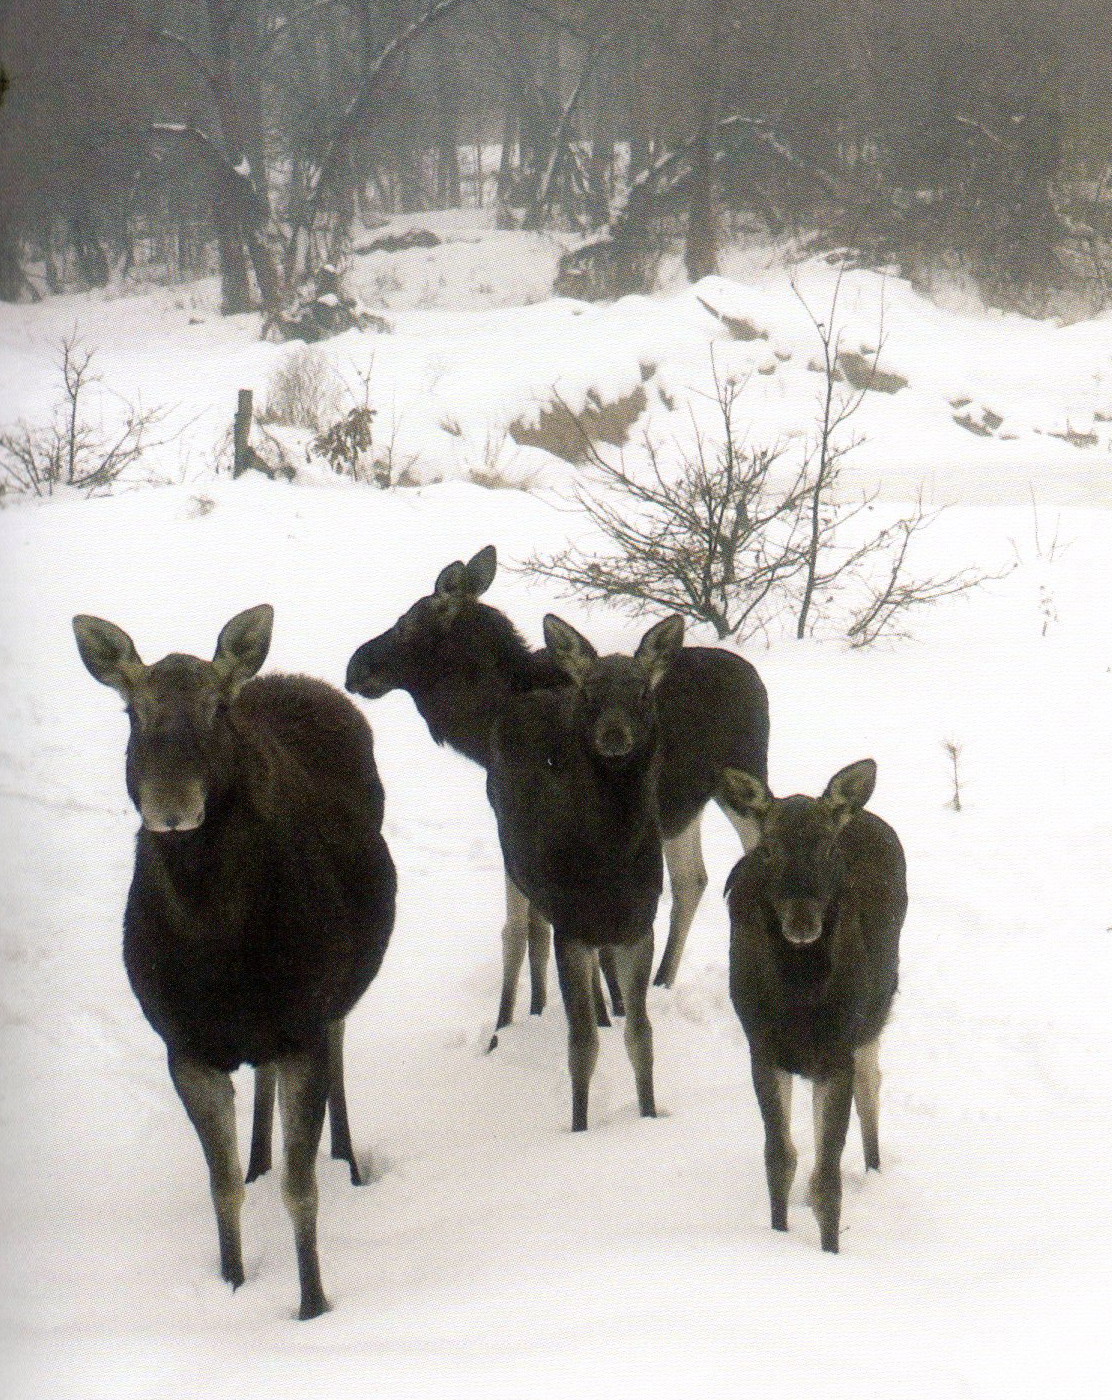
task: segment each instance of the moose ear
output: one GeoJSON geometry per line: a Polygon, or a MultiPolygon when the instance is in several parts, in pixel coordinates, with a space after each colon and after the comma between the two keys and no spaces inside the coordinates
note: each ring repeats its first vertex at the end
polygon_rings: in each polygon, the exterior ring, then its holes
{"type": "Polygon", "coordinates": [[[592,644],[569,624],[553,614],[547,614],[542,622],[546,645],[554,661],[578,685],[582,685],[593,671],[598,655],[592,644]]]}
{"type": "Polygon", "coordinates": [[[146,668],[142,662],[130,637],[120,628],[109,622],[91,615],[76,615],[72,623],[78,648],[83,663],[95,679],[117,691],[125,700],[129,700],[133,687],[146,668]]]}
{"type": "Polygon", "coordinates": [[[465,582],[466,590],[471,596],[478,597],[487,591],[494,579],[497,569],[497,553],[494,545],[487,545],[475,554],[465,567],[465,582]]]}
{"type": "Polygon", "coordinates": [[[650,685],[655,689],[664,677],[683,646],[684,632],[684,619],[678,614],[673,614],[653,626],[646,632],[636,650],[635,657],[648,673],[650,685]]]}
{"type": "Polygon", "coordinates": [[[457,560],[443,568],[438,575],[434,587],[434,595],[440,598],[462,596],[467,592],[466,581],[468,566],[461,561],[457,560]]]}
{"type": "Polygon", "coordinates": [[[262,604],[235,615],[222,629],[212,664],[224,686],[233,694],[259,670],[266,658],[270,647],[274,616],[273,607],[269,604],[262,604]]]}
{"type": "Polygon", "coordinates": [[[773,798],[766,784],[759,778],[737,768],[725,768],[722,773],[718,793],[731,808],[740,814],[753,816],[759,825],[763,824],[772,808],[773,798]]]}
{"type": "Polygon", "coordinates": [[[856,762],[842,769],[831,778],[823,794],[823,800],[832,810],[838,828],[844,826],[857,811],[864,807],[874,790],[877,774],[877,765],[871,758],[856,762]]]}

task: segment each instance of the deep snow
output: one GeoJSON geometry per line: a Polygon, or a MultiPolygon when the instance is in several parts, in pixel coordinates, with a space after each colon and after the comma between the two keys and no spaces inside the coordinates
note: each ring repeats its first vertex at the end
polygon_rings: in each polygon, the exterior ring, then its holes
{"type": "MultiPolygon", "coordinates": [[[[399,919],[383,970],[349,1023],[348,1072],[353,1135],[376,1180],[356,1191],[340,1165],[320,1159],[322,1269],[334,1311],[310,1325],[291,1321],[296,1289],[291,1233],[273,1175],[250,1188],[243,1222],[247,1284],[234,1295],[217,1278],[215,1233],[200,1152],[123,974],[118,941],[136,820],[124,793],[120,704],[80,667],[68,619],[85,610],[124,625],[148,662],[173,649],[210,655],[219,628],[236,610],[269,599],[278,613],[270,665],[341,680],[349,653],[428,589],[440,567],[492,540],[509,563],[581,529],[556,495],[482,489],[463,480],[396,491],[214,479],[203,461],[245,374],[260,388],[283,348],[257,345],[251,319],[189,326],[184,308],[206,288],[0,309],[6,420],[45,411],[51,340],[78,321],[106,376],[197,418],[181,484],[0,511],[0,1161],[0,1387],[7,1397],[203,1396],[738,1395],[813,1389],[832,1397],[1096,1397],[1108,1389],[1112,1238],[1105,1165],[1112,1152],[1112,622],[1107,605],[1112,528],[1108,438],[1112,396],[1112,322],[1066,327],[941,312],[888,281],[884,359],[911,387],[868,407],[856,469],[899,503],[919,485],[956,504],[931,528],[929,562],[1018,563],[1005,579],[916,617],[912,639],[856,653],[831,640],[747,648],[771,691],[773,790],[816,792],[837,767],[871,753],[881,771],[873,807],[899,830],[908,854],[911,907],[904,933],[901,993],[882,1050],[882,1173],[865,1178],[855,1123],[846,1149],[842,1254],[824,1257],[803,1193],[811,1159],[809,1093],[796,1092],[795,1133],[801,1160],[786,1237],[769,1231],[760,1128],[743,1037],[726,993],[727,927],[720,891],[738,847],[717,812],[704,822],[709,885],[673,992],[652,992],[659,1120],[640,1121],[619,1031],[604,1032],[587,1135],[570,1135],[564,1021],[552,973],[545,1017],[520,1019],[485,1056],[500,981],[501,863],[480,770],[433,744],[407,696],[369,703],[400,884],[399,919]],[[955,426],[944,404],[964,392],[1015,423],[1015,441],[981,439],[955,426]],[[1101,441],[1086,450],[1037,432],[1084,414],[1101,441]],[[946,740],[961,744],[962,812],[952,811],[946,740]]],[[[491,422],[504,423],[559,378],[569,394],[627,383],[650,348],[666,386],[707,384],[709,338],[722,332],[694,295],[758,320],[792,359],[754,379],[754,425],[810,423],[805,316],[781,272],[612,306],[400,311],[396,336],[342,339],[329,354],[376,359],[432,475],[467,477],[491,422]],[[438,442],[444,407],[468,419],[463,437],[438,442]]],[[[535,642],[553,606],[605,648],[632,645],[644,622],[566,600],[503,569],[489,594],[535,642]]],[[[881,283],[859,276],[859,339],[867,339],[881,283]]],[[[739,362],[769,349],[760,341],[718,343],[739,362]]],[[[568,470],[546,457],[539,464],[557,486],[568,470]]],[[[250,1077],[239,1075],[245,1135],[250,1077]]]]}

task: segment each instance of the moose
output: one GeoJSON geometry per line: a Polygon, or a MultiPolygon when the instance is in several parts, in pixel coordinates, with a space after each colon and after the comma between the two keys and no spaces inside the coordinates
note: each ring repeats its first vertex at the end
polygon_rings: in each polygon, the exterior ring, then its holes
{"type": "Polygon", "coordinates": [[[244,1186],[238,1154],[231,1071],[245,1063],[259,1067],[250,1175],[268,1168],[273,1087],[277,1085],[285,1154],[282,1193],[294,1227],[302,1320],[327,1311],[318,1258],[315,1160],[327,1101],[332,1093],[333,1143],[358,1177],[343,1100],[342,1023],[380,968],[395,919],[396,872],[381,831],[384,803],[369,725],[349,699],[321,681],[298,675],[256,675],[269,651],[274,610],[265,603],[234,616],[221,630],[212,662],[176,652],[145,666],[128,634],[103,619],[81,614],[72,621],[80,655],[91,675],[123,696],[131,725],[126,758],[127,792],[142,818],[124,921],[124,960],[130,984],[148,1021],[166,1044],[170,1077],[204,1149],[216,1216],[222,1277],[235,1288],[244,1282],[240,1226],[244,1186]]]}
{"type": "MultiPolygon", "coordinates": [[[[505,613],[479,601],[496,578],[496,547],[488,544],[467,562],[455,561],[440,571],[431,594],[419,599],[387,631],[359,646],[348,663],[346,689],[375,700],[398,688],[409,692],[436,743],[446,744],[490,770],[492,727],[508,703],[527,692],[567,687],[568,675],[547,650],[532,652],[505,613]]],[[[767,692],[754,666],[723,648],[682,647],[655,692],[659,729],[658,813],[672,893],[669,935],[654,983],[672,986],[686,939],[708,879],[701,853],[700,818],[707,803],[714,797],[738,831],[745,849],[756,840],[756,826],[717,798],[717,788],[727,766],[766,779],[769,723],[767,692]]],[[[528,949],[533,1015],[544,1011],[549,940],[548,924],[507,873],[507,919],[503,932],[503,979],[495,1032],[512,1023],[519,975],[528,949]]]]}
{"type": "Polygon", "coordinates": [[[733,869],[726,886],[731,926],[730,995],[749,1042],[753,1081],[766,1132],[765,1159],[773,1230],[786,1230],[788,1196],[798,1160],[789,1129],[793,1074],[813,1080],[816,1162],[810,1182],[810,1202],[818,1220],[822,1250],[838,1252],[842,1187],[840,1165],[853,1101],[860,1121],[866,1169],[879,1169],[879,1041],[897,989],[900,933],[907,907],[905,857],[895,830],[864,807],[875,787],[876,763],[868,758],[836,772],[820,798],[795,795],[777,800],[754,775],[729,768],[721,780],[724,800],[757,822],[761,839],[733,869]]]}
{"type": "Polygon", "coordinates": [[[510,880],[552,924],[559,983],[567,1014],[573,1133],[587,1128],[589,1085],[599,1050],[592,980],[598,948],[609,947],[626,1010],[625,1043],[633,1066],[641,1116],[655,1117],[652,1033],[646,1010],[646,995],[652,972],[653,923],[664,876],[655,790],[659,771],[659,733],[654,696],[683,644],[683,621],[674,615],[648,629],[634,656],[599,656],[591,643],[568,624],[550,613],[543,622],[549,654],[572,681],[569,687],[533,690],[508,701],[491,734],[487,787],[510,880]]]}

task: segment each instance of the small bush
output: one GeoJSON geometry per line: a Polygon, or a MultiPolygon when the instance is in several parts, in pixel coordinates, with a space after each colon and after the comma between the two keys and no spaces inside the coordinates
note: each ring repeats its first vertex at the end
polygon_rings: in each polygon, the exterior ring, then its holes
{"type": "Polygon", "coordinates": [[[259,420],[310,430],[319,434],[337,420],[342,411],[345,393],[343,381],[326,356],[308,347],[300,347],[285,358],[271,376],[266,391],[266,407],[259,420]]]}
{"type": "MultiPolygon", "coordinates": [[[[324,457],[338,474],[346,474],[361,480],[361,461],[373,446],[372,428],[375,410],[362,405],[352,409],[342,418],[317,436],[311,444],[313,451],[324,457]]],[[[391,483],[378,481],[379,485],[391,483]]]]}

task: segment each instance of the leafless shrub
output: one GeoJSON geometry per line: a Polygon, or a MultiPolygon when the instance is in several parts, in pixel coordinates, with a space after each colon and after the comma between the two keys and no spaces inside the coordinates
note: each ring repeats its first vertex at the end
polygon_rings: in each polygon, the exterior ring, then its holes
{"type": "MultiPolygon", "coordinates": [[[[573,546],[549,557],[535,556],[527,566],[534,573],[559,580],[591,599],[612,598],[629,604],[634,612],[663,608],[713,626],[719,638],[756,631],[767,622],[769,605],[798,570],[800,519],[805,500],[805,480],[800,473],[784,487],[774,487],[770,473],[785,451],[784,445],[750,448],[739,437],[734,422],[734,409],[743,385],[720,377],[715,366],[715,396],[723,427],[720,441],[711,443],[696,425],[693,446],[680,449],[679,471],[667,475],[657,444],[645,438],[650,472],[643,481],[624,465],[613,466],[600,456],[586,427],[581,428],[583,448],[606,493],[580,488],[577,499],[590,520],[616,548],[610,555],[590,555],[573,546]]],[[[573,423],[578,419],[564,403],[565,412],[573,423]]]]}
{"type": "Polygon", "coordinates": [[[102,414],[93,419],[86,408],[88,390],[102,381],[93,368],[96,351],[87,347],[75,331],[60,342],[57,366],[62,382],[62,395],[47,426],[22,423],[0,435],[0,492],[47,497],[66,487],[90,496],[110,490],[124,472],[142,460],[145,451],[164,445],[168,438],[152,440],[151,434],[165,422],[167,408],[148,410],[117,395],[123,412],[115,423],[107,423],[102,414]]]}
{"type": "Polygon", "coordinates": [[[845,543],[854,522],[872,507],[874,496],[847,505],[839,501],[840,474],[845,458],[862,440],[847,430],[871,385],[884,335],[852,385],[838,368],[842,336],[835,323],[840,276],[827,321],[812,316],[822,347],[823,392],[814,433],[796,470],[785,473],[781,464],[791,443],[752,448],[737,434],[734,409],[745,385],[721,377],[711,355],[721,433],[713,442],[694,424],[693,445],[680,445],[678,470],[666,471],[659,446],[646,438],[647,472],[633,473],[622,459],[616,467],[601,457],[589,430],[557,395],[565,422],[578,426],[581,454],[594,470],[600,489],[580,488],[576,496],[587,517],[611,545],[610,552],[590,554],[575,546],[528,561],[527,570],[562,582],[588,598],[611,598],[638,611],[665,608],[713,626],[719,638],[752,636],[786,611],[794,615],[796,637],[804,638],[821,622],[837,629],[856,647],[868,646],[882,636],[901,636],[906,613],[1000,577],[968,569],[945,575],[912,578],[907,569],[910,544],[937,516],[921,506],[852,546],[845,543]]]}
{"type": "Polygon", "coordinates": [[[850,426],[869,392],[897,393],[907,382],[900,376],[879,371],[879,359],[885,343],[883,299],[875,348],[867,354],[846,351],[836,313],[847,263],[842,259],[826,319],[817,317],[794,283],[792,288],[811,320],[820,343],[823,384],[815,435],[805,461],[808,501],[796,627],[797,639],[806,636],[817,618],[833,614],[853,647],[868,646],[883,636],[907,635],[902,624],[908,611],[970,590],[998,576],[967,568],[944,576],[910,577],[906,568],[911,541],[936,519],[940,511],[925,512],[920,499],[911,512],[847,550],[843,543],[848,525],[872,505],[876,494],[851,505],[836,503],[844,459],[864,440],[850,426]],[[864,599],[854,604],[853,594],[864,599]]]}
{"type": "Polygon", "coordinates": [[[408,487],[420,485],[419,478],[415,476],[412,469],[419,460],[419,454],[414,452],[407,453],[400,450],[399,441],[401,418],[396,409],[391,413],[389,432],[376,444],[371,471],[374,483],[383,488],[394,486],[408,487]]]}
{"type": "Polygon", "coordinates": [[[903,517],[881,531],[834,574],[834,579],[848,581],[862,559],[881,562],[880,573],[873,570],[862,578],[866,601],[855,609],[845,633],[854,648],[869,646],[883,635],[904,637],[908,634],[903,624],[907,612],[965,592],[1001,575],[986,574],[973,569],[963,569],[951,574],[923,578],[909,577],[905,568],[908,550],[914,536],[929,526],[940,512],[924,510],[920,500],[910,516],[903,517]]]}
{"type": "Polygon", "coordinates": [[[327,357],[314,349],[304,346],[287,355],[272,374],[267,385],[265,410],[259,417],[261,422],[269,422],[301,428],[320,433],[336,422],[342,412],[346,389],[343,381],[327,357]]]}
{"type": "Polygon", "coordinates": [[[518,453],[506,425],[488,426],[482,448],[481,461],[470,466],[468,470],[468,480],[490,490],[515,490],[530,491],[537,485],[538,473],[534,471],[522,471],[517,464],[518,453]]]}

